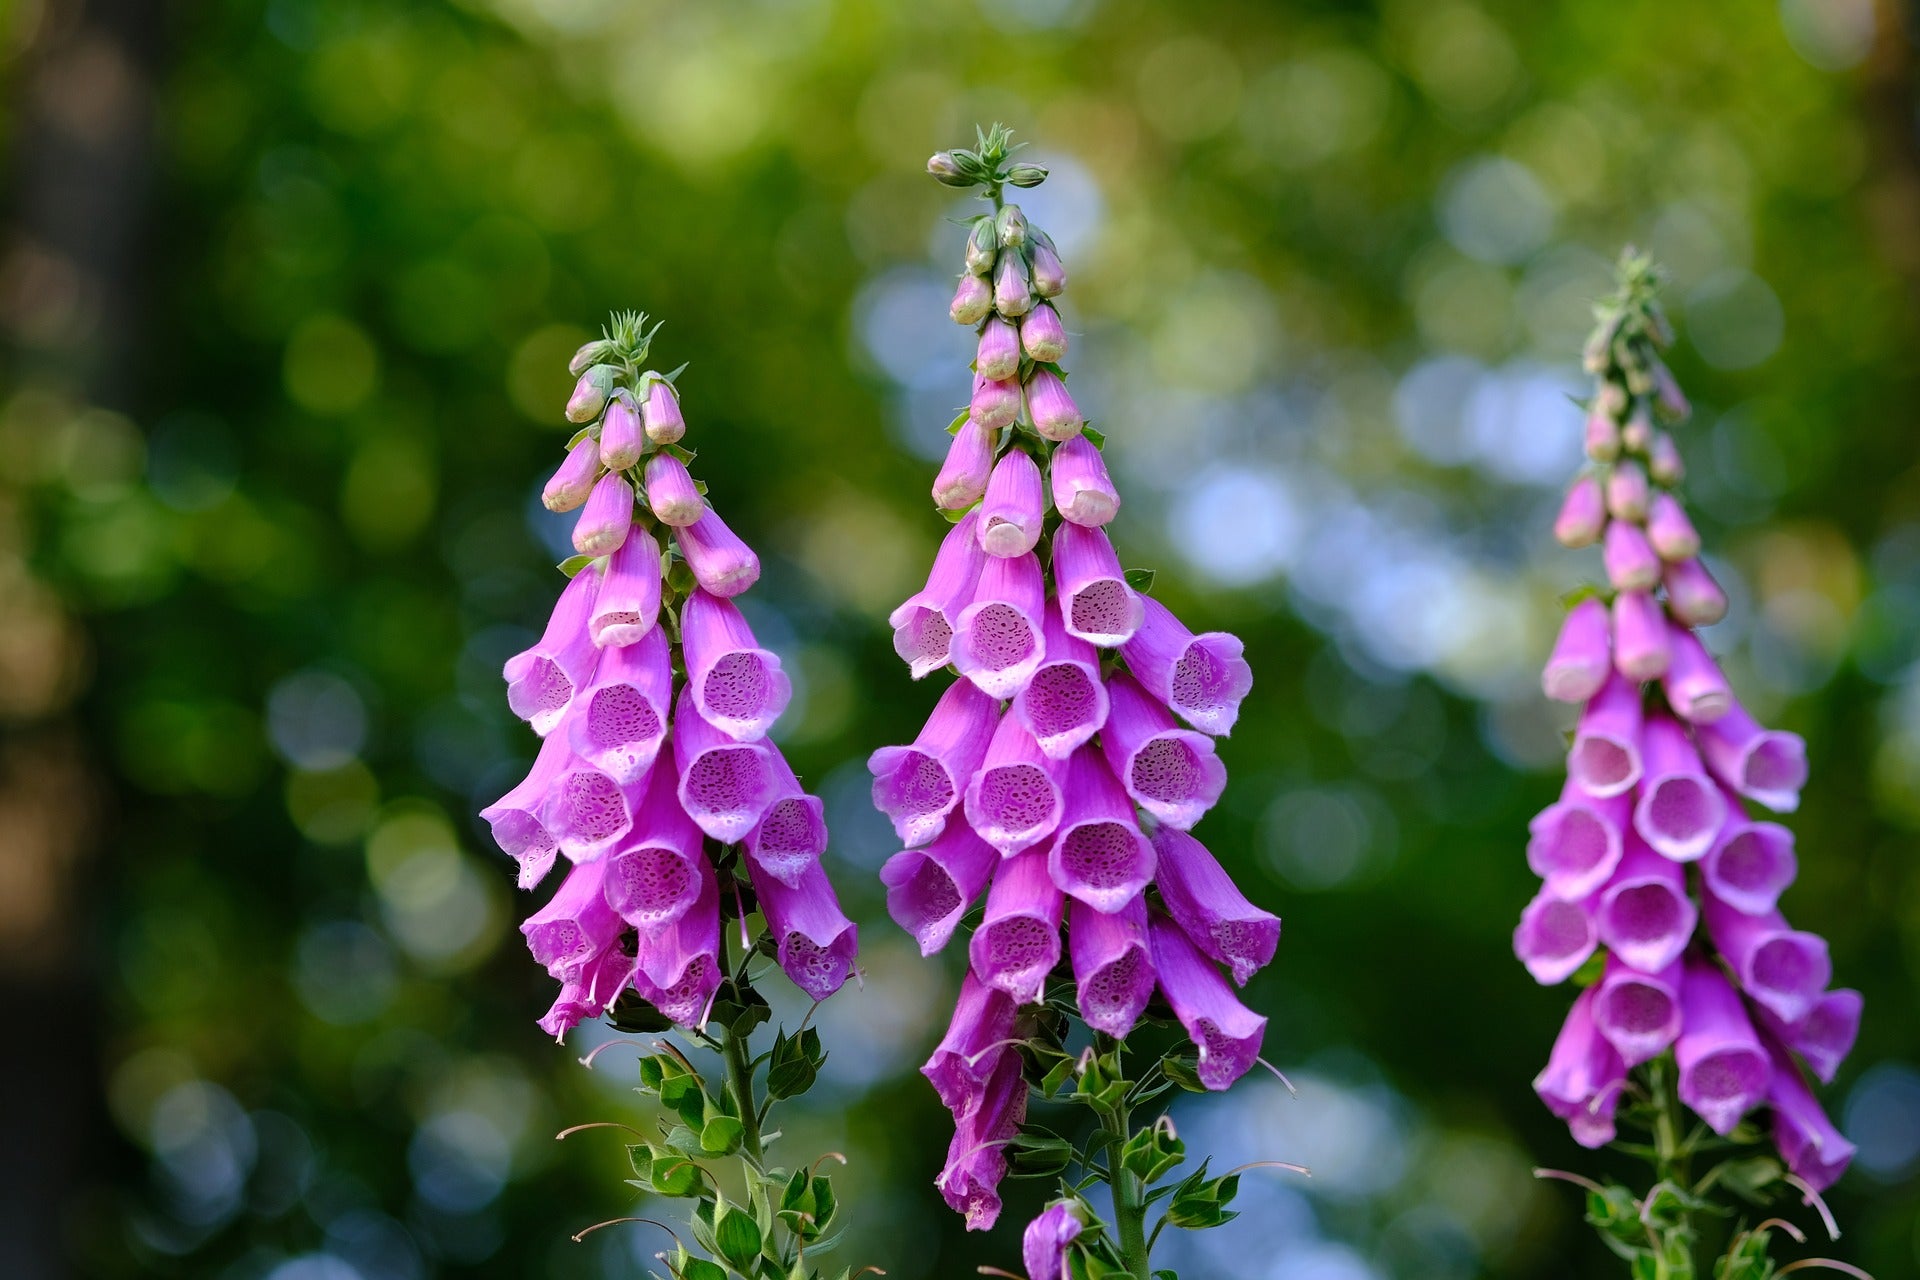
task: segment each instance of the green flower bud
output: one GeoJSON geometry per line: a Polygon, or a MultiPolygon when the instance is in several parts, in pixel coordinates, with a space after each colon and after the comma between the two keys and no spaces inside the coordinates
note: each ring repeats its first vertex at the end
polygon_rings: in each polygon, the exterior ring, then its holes
{"type": "Polygon", "coordinates": [[[1049,171],[1045,166],[1029,163],[1020,163],[1012,166],[1008,171],[1007,181],[1011,185],[1022,188],[1038,187],[1048,177],[1049,171]]]}
{"type": "Polygon", "coordinates": [[[576,351],[569,364],[569,373],[577,378],[591,366],[606,359],[613,352],[613,344],[603,338],[585,343],[576,351]]]}
{"type": "Polygon", "coordinates": [[[1028,223],[1018,206],[1009,204],[1003,207],[999,212],[996,219],[996,229],[1000,244],[1004,247],[1017,249],[1024,246],[1028,239],[1028,223]]]}
{"type": "Polygon", "coordinates": [[[932,155],[927,163],[927,171],[937,180],[946,185],[956,187],[965,187],[973,185],[974,180],[952,153],[943,151],[932,155]]]}
{"type": "Polygon", "coordinates": [[[998,251],[999,239],[994,218],[983,216],[975,221],[969,236],[965,254],[967,270],[973,275],[985,276],[992,272],[998,251]]]}

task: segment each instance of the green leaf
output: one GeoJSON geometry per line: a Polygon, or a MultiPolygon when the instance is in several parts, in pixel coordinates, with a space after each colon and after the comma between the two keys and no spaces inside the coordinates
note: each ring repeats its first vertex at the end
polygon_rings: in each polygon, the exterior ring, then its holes
{"type": "Polygon", "coordinates": [[[699,1168],[694,1162],[683,1155],[656,1150],[653,1154],[651,1185],[656,1194],[674,1198],[692,1197],[700,1194],[703,1186],[699,1168]]]}
{"type": "Polygon", "coordinates": [[[950,423],[946,430],[949,435],[957,435],[970,416],[970,410],[962,410],[950,423]]]}
{"type": "Polygon", "coordinates": [[[725,1115],[717,1115],[707,1120],[700,1133],[700,1145],[705,1152],[715,1155],[729,1155],[740,1149],[744,1134],[744,1123],[740,1119],[725,1115]]]}
{"type": "Polygon", "coordinates": [[[576,554],[565,559],[556,566],[560,572],[570,579],[574,577],[581,571],[594,562],[595,556],[576,554]]]}
{"type": "Polygon", "coordinates": [[[1184,1090],[1195,1093],[1210,1092],[1197,1075],[1197,1057],[1170,1053],[1161,1061],[1161,1068],[1166,1077],[1184,1090]]]}
{"type": "Polygon", "coordinates": [[[689,1256],[679,1267],[680,1280],[728,1280],[726,1269],[709,1260],[689,1256]]]}
{"type": "Polygon", "coordinates": [[[1156,571],[1151,569],[1127,569],[1123,575],[1128,586],[1141,593],[1150,593],[1156,578],[1156,571]]]}
{"type": "Polygon", "coordinates": [[[1104,433],[1089,425],[1083,427],[1082,433],[1096,448],[1103,449],[1107,439],[1104,433]]]}
{"type": "Polygon", "coordinates": [[[1607,960],[1607,953],[1603,950],[1597,950],[1575,971],[1570,980],[1578,987],[1583,989],[1597,984],[1603,976],[1607,960]]]}
{"type": "Polygon", "coordinates": [[[738,1271],[746,1272],[763,1247],[763,1236],[759,1226],[750,1214],[721,1200],[716,1208],[714,1224],[714,1239],[716,1252],[738,1271]]]}

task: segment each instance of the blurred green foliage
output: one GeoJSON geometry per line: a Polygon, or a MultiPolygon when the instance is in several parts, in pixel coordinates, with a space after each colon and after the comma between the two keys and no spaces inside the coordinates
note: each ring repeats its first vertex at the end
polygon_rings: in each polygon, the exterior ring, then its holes
{"type": "MultiPolygon", "coordinates": [[[[1792,918],[1833,938],[1836,975],[1867,992],[1867,1030],[1829,1101],[1864,1124],[1920,1127],[1920,881],[1911,846],[1920,818],[1920,484],[1912,444],[1920,226],[1911,49],[1890,6],[1801,0],[1150,4],[1149,0],[209,0],[169,5],[132,352],[111,377],[127,416],[93,408],[18,329],[0,426],[1,568],[11,723],[78,717],[93,794],[112,795],[84,881],[106,1014],[98,1078],[117,1130],[63,1228],[80,1273],[320,1280],[637,1274],[664,1241],[639,1226],[566,1237],[631,1209],[620,1144],[549,1140],[564,1123],[635,1117],[632,1064],[610,1049],[589,1074],[532,1026],[550,996],[511,928],[529,906],[471,814],[514,780],[531,742],[507,712],[497,672],[558,589],[536,487],[561,454],[567,354],[612,307],[655,313],[715,499],[767,561],[761,627],[805,684],[785,746],[843,837],[834,874],[867,942],[868,986],[837,996],[825,1030],[839,1067],[793,1141],[851,1156],[840,1190],[854,1230],[841,1256],[911,1278],[1014,1265],[1020,1198],[992,1238],[965,1239],[932,1190],[946,1118],[914,1076],[952,982],[884,921],[860,761],[879,743],[909,740],[930,699],[892,658],[883,621],[943,531],[924,493],[947,412],[923,412],[873,336],[885,281],[938,276],[957,255],[953,198],[922,174],[924,155],[1003,118],[1094,212],[1069,262],[1076,365],[1132,499],[1114,533],[1185,615],[1244,635],[1257,677],[1208,842],[1288,926],[1277,965],[1250,992],[1273,1020],[1267,1055],[1307,1084],[1278,1130],[1322,1179],[1213,1235],[1299,1277],[1606,1276],[1573,1199],[1527,1173],[1583,1159],[1529,1091],[1566,999],[1532,987],[1507,947],[1528,884],[1524,821],[1552,795],[1552,728],[1525,671],[1580,564],[1543,548],[1553,485],[1409,433],[1403,374],[1438,357],[1571,368],[1606,259],[1632,237],[1673,268],[1679,374],[1702,412],[1683,438],[1709,539],[1743,584],[1735,677],[1812,746],[1792,918]],[[1308,565],[1209,575],[1191,492],[1253,459],[1268,473],[1304,458],[1366,508],[1418,511],[1474,579],[1417,583],[1396,614],[1465,637],[1396,664],[1368,646],[1369,617],[1293,590],[1308,565]],[[1282,405],[1293,453],[1274,456],[1247,406],[1263,390],[1282,405]],[[1461,632],[1449,611],[1522,602],[1461,632]]],[[[1848,1236],[1831,1251],[1889,1278],[1920,1268],[1920,1162],[1898,1152],[1833,1195],[1848,1236]]],[[[965,399],[964,353],[931,401],[965,399]]]]}

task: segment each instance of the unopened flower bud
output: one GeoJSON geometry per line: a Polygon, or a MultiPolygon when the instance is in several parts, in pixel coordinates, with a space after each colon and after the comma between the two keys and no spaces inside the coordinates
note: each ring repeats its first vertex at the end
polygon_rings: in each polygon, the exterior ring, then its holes
{"type": "Polygon", "coordinates": [[[1033,290],[1042,297],[1051,298],[1065,291],[1067,278],[1065,269],[1054,244],[1044,231],[1030,225],[1029,236],[1031,242],[1030,253],[1032,261],[1031,276],[1033,290]]]}
{"type": "Polygon", "coordinates": [[[1058,442],[1068,440],[1080,434],[1084,427],[1084,418],[1061,378],[1049,369],[1042,368],[1035,371],[1026,388],[1028,415],[1036,430],[1045,438],[1058,442]]]}
{"type": "Polygon", "coordinates": [[[1018,249],[1026,246],[1029,228],[1026,218],[1017,205],[1008,204],[1002,207],[996,216],[996,231],[1001,247],[1018,249]]]}
{"type": "Polygon", "coordinates": [[[1628,590],[1619,593],[1614,600],[1611,613],[1614,663],[1617,670],[1631,681],[1642,682],[1659,678],[1667,669],[1671,659],[1670,632],[1658,601],[1648,591],[1628,590]]]}
{"type": "Polygon", "coordinates": [[[995,306],[1002,315],[1012,318],[1025,314],[1033,304],[1025,260],[1017,250],[1002,254],[995,273],[994,286],[995,306]]]}
{"type": "Polygon", "coordinates": [[[1021,320],[1020,331],[1021,344],[1030,358],[1039,363],[1056,363],[1065,356],[1068,344],[1067,336],[1056,310],[1050,304],[1040,303],[1021,320]]]}
{"type": "Polygon", "coordinates": [[[1606,508],[1617,521],[1638,521],[1644,518],[1648,510],[1649,492],[1646,474],[1638,462],[1626,458],[1608,470],[1605,486],[1606,508]]]}
{"type": "Polygon", "coordinates": [[[935,152],[927,161],[927,172],[945,185],[963,188],[974,184],[974,179],[949,151],[935,152]]]}
{"type": "Polygon", "coordinates": [[[614,388],[617,371],[610,365],[598,364],[592,366],[580,375],[573,393],[566,407],[566,418],[577,423],[591,422],[601,414],[614,388]]]}
{"type": "Polygon", "coordinates": [[[1017,416],[1021,400],[1019,384],[1011,379],[998,381],[976,376],[970,407],[972,419],[984,430],[995,431],[1011,425],[1017,416]]]}
{"type": "Polygon", "coordinates": [[[609,400],[601,423],[600,454],[603,464],[611,470],[623,470],[637,463],[643,451],[642,432],[639,413],[628,392],[622,388],[609,400]]]}
{"type": "Polygon", "coordinates": [[[612,343],[603,338],[585,343],[576,351],[569,364],[569,373],[577,378],[590,367],[605,360],[612,352],[612,343]]]}
{"type": "Polygon", "coordinates": [[[1670,435],[1664,432],[1658,432],[1654,436],[1648,450],[1650,472],[1653,479],[1662,485],[1670,487],[1677,486],[1684,479],[1685,469],[1677,446],[1670,435]]]}
{"type": "Polygon", "coordinates": [[[1691,406],[1674,376],[1663,362],[1655,366],[1653,371],[1655,406],[1661,417],[1668,422],[1681,422],[1691,416],[1691,406]]]}
{"type": "Polygon", "coordinates": [[[1628,407],[1629,397],[1624,388],[1618,382],[1606,381],[1600,387],[1595,399],[1596,407],[1618,420],[1628,407]]]}
{"type": "Polygon", "coordinates": [[[1120,505],[1120,498],[1110,477],[1099,449],[1082,434],[1062,445],[1053,455],[1050,468],[1051,491],[1055,506],[1066,520],[1087,527],[1102,527],[1113,518],[1120,505]]]}
{"type": "Polygon", "coordinates": [[[1597,462],[1609,462],[1618,457],[1621,447],[1620,429],[1613,416],[1597,409],[1587,415],[1585,427],[1585,448],[1588,457],[1597,462]]]}
{"type": "Polygon", "coordinates": [[[587,499],[600,472],[599,444],[590,436],[586,436],[569,450],[566,458],[544,487],[542,498],[545,506],[556,513],[575,510],[587,499]]]}
{"type": "Polygon", "coordinates": [[[1031,188],[1039,185],[1048,178],[1049,170],[1044,166],[1031,163],[1018,163],[1009,168],[1007,178],[1008,184],[1021,188],[1031,188]]]}
{"type": "Polygon", "coordinates": [[[961,511],[982,500],[993,466],[993,443],[988,432],[984,431],[974,418],[969,417],[954,435],[947,457],[934,482],[932,495],[936,505],[943,510],[961,511]]]}
{"type": "Polygon", "coordinates": [[[1661,579],[1662,563],[1638,525],[1627,520],[1614,520],[1606,527],[1603,555],[1604,565],[1609,582],[1619,591],[1650,591],[1661,579]]]}
{"type": "Polygon", "coordinates": [[[1710,626],[1724,619],[1728,605],[1726,594],[1699,558],[1692,558],[1669,565],[1663,576],[1669,607],[1676,620],[1690,627],[1710,626]]]}
{"type": "Polygon", "coordinates": [[[676,394],[672,386],[663,379],[657,379],[651,383],[641,410],[642,419],[647,438],[656,444],[669,444],[679,441],[685,434],[685,424],[676,394]]]}
{"type": "Polygon", "coordinates": [[[662,450],[649,459],[644,475],[647,501],[652,512],[661,522],[673,527],[685,527],[694,523],[705,514],[706,507],[695,483],[681,460],[670,452],[662,450]]]}
{"type": "Polygon", "coordinates": [[[1661,493],[1654,496],[1650,502],[1647,529],[1649,541],[1663,560],[1677,562],[1697,556],[1701,545],[1700,538],[1679,501],[1671,494],[1661,493]]]}
{"type": "Polygon", "coordinates": [[[993,297],[991,287],[983,277],[972,274],[964,274],[960,279],[950,306],[950,315],[956,323],[967,326],[975,325],[987,315],[992,308],[993,297]]]}
{"type": "Polygon", "coordinates": [[[975,371],[982,376],[997,381],[1013,378],[1019,368],[1021,341],[1019,333],[1010,322],[995,315],[987,323],[981,334],[977,349],[975,371]]]}
{"type": "Polygon", "coordinates": [[[1588,475],[1579,478],[1569,491],[1554,524],[1554,533],[1557,540],[1569,548],[1585,547],[1598,540],[1606,523],[1606,513],[1599,483],[1595,477],[1588,475]]]}
{"type": "Polygon", "coordinates": [[[582,510],[572,535],[573,546],[581,555],[598,556],[610,554],[624,543],[632,522],[634,499],[631,487],[618,473],[609,472],[595,485],[582,510]]]}
{"type": "Polygon", "coordinates": [[[1643,405],[1627,417],[1627,424],[1620,428],[1620,444],[1622,448],[1629,449],[1636,453],[1646,453],[1648,445],[1653,444],[1653,419],[1647,416],[1646,406],[1643,405]]]}
{"type": "Polygon", "coordinates": [[[992,272],[998,255],[999,241],[994,221],[990,216],[980,216],[972,225],[965,251],[965,264],[968,272],[977,276],[987,276],[992,272]]]}

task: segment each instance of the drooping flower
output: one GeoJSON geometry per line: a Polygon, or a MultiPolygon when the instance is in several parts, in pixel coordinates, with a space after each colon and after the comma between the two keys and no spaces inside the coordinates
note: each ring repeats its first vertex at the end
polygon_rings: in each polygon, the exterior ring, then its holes
{"type": "Polygon", "coordinates": [[[643,317],[622,314],[608,337],[583,349],[569,415],[588,426],[542,495],[552,510],[580,509],[574,545],[591,560],[565,585],[541,640],[506,663],[509,705],[543,737],[528,777],[482,813],[500,846],[518,862],[520,887],[533,888],[564,853],[571,865],[554,896],[521,926],[531,953],[562,985],[540,1025],[556,1037],[626,998],[644,1000],[673,1022],[701,1026],[727,971],[720,900],[757,902],[782,968],[815,1000],[833,993],[852,973],[858,933],[841,911],[820,861],[828,840],[820,800],[808,794],[766,735],[791,698],[779,658],[759,644],[732,599],[758,579],[759,560],[706,503],[681,456],[664,448],[686,430],[676,391],[656,373],[628,374],[647,354],[643,317]],[[720,862],[720,842],[744,844],[742,863],[720,862]],[[698,586],[663,568],[677,554],[698,586]],[[687,673],[676,691],[675,667],[687,673]],[[678,627],[660,625],[665,610],[678,627]]]}

